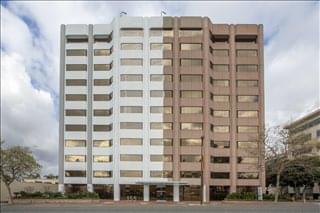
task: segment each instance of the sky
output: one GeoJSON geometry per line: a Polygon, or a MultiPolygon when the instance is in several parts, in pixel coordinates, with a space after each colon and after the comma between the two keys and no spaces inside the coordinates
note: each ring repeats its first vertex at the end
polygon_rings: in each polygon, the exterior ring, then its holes
{"type": "Polygon", "coordinates": [[[257,1],[244,2],[192,1],[183,2],[179,1],[165,2],[167,1],[117,2],[92,1],[70,2],[55,2],[1,1],[1,139],[6,141],[7,146],[18,145],[27,146],[31,148],[36,158],[42,166],[42,174],[58,174],[58,130],[59,80],[59,32],[61,24],[105,24],[110,22],[123,11],[127,12],[128,16],[160,16],[162,10],[169,16],[208,16],[213,23],[239,24],[243,23],[264,24],[265,108],[266,126],[282,125],[300,117],[320,107],[319,82],[319,2],[307,1],[300,2],[278,1],[269,2],[257,1]]]}

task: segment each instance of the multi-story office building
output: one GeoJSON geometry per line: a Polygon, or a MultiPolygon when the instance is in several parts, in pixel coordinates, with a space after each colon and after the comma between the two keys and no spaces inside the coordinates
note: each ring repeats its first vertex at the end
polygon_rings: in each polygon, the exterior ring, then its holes
{"type": "Polygon", "coordinates": [[[85,25],[61,25],[60,130],[59,169],[59,191],[82,190],[95,191],[108,198],[118,199],[133,199],[199,200],[203,191],[203,201],[216,199],[230,192],[243,191],[256,191],[258,187],[265,187],[263,146],[258,142],[264,127],[263,47],[263,25],[244,24],[236,25],[214,24],[206,17],[130,17],[124,16],[116,18],[109,24],[85,25]]]}

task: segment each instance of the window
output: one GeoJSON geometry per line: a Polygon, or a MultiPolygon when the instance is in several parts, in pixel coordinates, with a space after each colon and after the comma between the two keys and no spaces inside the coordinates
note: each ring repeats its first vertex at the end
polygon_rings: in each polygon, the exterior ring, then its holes
{"type": "Polygon", "coordinates": [[[86,131],[86,125],[65,125],[65,131],[86,131]]]}
{"type": "Polygon", "coordinates": [[[98,178],[111,178],[112,176],[112,171],[99,170],[95,170],[94,172],[93,170],[93,177],[98,178]]]}
{"type": "Polygon", "coordinates": [[[229,179],[230,175],[228,172],[211,172],[211,179],[229,179]]]}
{"type": "Polygon", "coordinates": [[[86,86],[87,84],[87,80],[83,79],[67,79],[66,82],[66,86],[86,86]]]}
{"type": "Polygon", "coordinates": [[[120,59],[120,65],[124,65],[137,66],[142,66],[143,64],[143,60],[141,59],[136,59],[130,58],[132,59],[127,58],[125,59],[120,59]]]}
{"type": "Polygon", "coordinates": [[[201,162],[201,155],[180,155],[180,162],[201,162]]]}
{"type": "Polygon", "coordinates": [[[163,138],[165,139],[161,138],[151,138],[150,141],[150,145],[154,146],[152,145],[167,146],[172,146],[173,144],[173,140],[171,139],[163,138]]]}
{"type": "Polygon", "coordinates": [[[255,172],[238,172],[238,179],[258,179],[259,177],[259,173],[255,172]]]}
{"type": "Polygon", "coordinates": [[[103,43],[107,43],[111,42],[112,38],[112,31],[110,34],[100,35],[94,35],[94,42],[97,43],[101,43],[99,42],[103,43]]]}
{"type": "Polygon", "coordinates": [[[66,170],[65,173],[65,177],[86,177],[86,171],[82,170],[66,170]]]}
{"type": "Polygon", "coordinates": [[[141,122],[120,122],[120,129],[142,129],[143,127],[143,123],[141,122]]]}
{"type": "Polygon", "coordinates": [[[237,82],[237,86],[240,87],[258,87],[258,81],[256,80],[238,80],[237,82]]]}
{"type": "Polygon", "coordinates": [[[110,101],[112,98],[112,93],[110,94],[94,94],[93,97],[94,101],[110,101]]]}
{"type": "Polygon", "coordinates": [[[229,35],[220,35],[222,34],[217,35],[211,34],[211,31],[210,33],[210,38],[213,43],[229,43],[229,35]]]}
{"type": "Polygon", "coordinates": [[[165,91],[161,90],[151,90],[150,93],[150,97],[172,97],[173,95],[173,91],[171,90],[163,90],[165,91]]]}
{"type": "Polygon", "coordinates": [[[112,48],[110,49],[94,49],[94,56],[108,56],[112,54],[112,48]]]}
{"type": "Polygon", "coordinates": [[[201,146],[202,144],[202,140],[198,138],[183,138],[185,139],[180,139],[180,146],[201,146]]]}
{"type": "Polygon", "coordinates": [[[85,49],[70,49],[66,50],[66,56],[87,56],[87,50],[85,49]]]}
{"type": "Polygon", "coordinates": [[[246,118],[257,118],[258,116],[258,111],[246,111],[242,110],[244,111],[237,111],[238,117],[241,118],[239,117],[246,118]]]}
{"type": "Polygon", "coordinates": [[[167,130],[172,129],[172,123],[168,122],[151,122],[150,125],[150,129],[160,129],[167,130]]]}
{"type": "Polygon", "coordinates": [[[184,114],[202,114],[203,112],[203,108],[201,107],[180,107],[181,113],[184,114]]]}
{"type": "Polygon", "coordinates": [[[172,82],[173,77],[171,76],[173,75],[165,74],[151,74],[150,77],[150,81],[161,81],[168,82],[172,82]]]}
{"type": "Polygon", "coordinates": [[[120,106],[120,113],[142,113],[143,111],[143,110],[142,106],[120,106]]]}
{"type": "Polygon", "coordinates": [[[214,110],[213,112],[213,116],[216,117],[225,117],[223,118],[228,117],[229,117],[229,111],[227,110],[214,110]]]}
{"type": "Polygon", "coordinates": [[[252,95],[254,96],[237,96],[238,103],[239,102],[246,102],[257,103],[258,101],[258,96],[256,95],[252,95]]]}
{"type": "Polygon", "coordinates": [[[86,116],[86,110],[74,109],[67,109],[65,113],[66,116],[86,116]]]}
{"type": "Polygon", "coordinates": [[[139,74],[121,74],[120,77],[121,81],[143,81],[143,75],[139,74]]]}
{"type": "Polygon", "coordinates": [[[244,43],[256,43],[257,41],[257,35],[236,35],[235,38],[235,42],[244,43]]]}
{"type": "Polygon", "coordinates": [[[143,141],[141,138],[120,138],[120,145],[142,145],[143,141]]]}
{"type": "Polygon", "coordinates": [[[150,113],[155,113],[168,114],[172,114],[172,107],[166,106],[151,106],[150,109],[150,113]]]}
{"type": "Polygon", "coordinates": [[[237,132],[240,133],[257,133],[258,131],[258,127],[256,126],[238,126],[237,132]]]}
{"type": "Polygon", "coordinates": [[[245,164],[258,164],[258,157],[238,157],[237,160],[238,163],[245,164]]]}
{"type": "Polygon", "coordinates": [[[229,102],[229,96],[223,95],[213,95],[212,98],[213,101],[216,102],[229,102]]]}
{"type": "Polygon", "coordinates": [[[257,50],[237,50],[236,53],[237,56],[240,57],[251,57],[259,55],[257,54],[257,50]]]}
{"type": "Polygon", "coordinates": [[[120,161],[142,161],[143,159],[143,155],[133,154],[120,154],[120,161]]]}
{"type": "Polygon", "coordinates": [[[127,37],[143,37],[143,29],[139,28],[122,28],[120,31],[120,36],[127,37]]]}
{"type": "Polygon", "coordinates": [[[225,64],[210,64],[210,67],[214,70],[212,71],[219,72],[228,72],[229,70],[229,65],[225,64]]]}
{"type": "Polygon", "coordinates": [[[180,59],[180,66],[185,66],[189,67],[190,66],[202,66],[202,59],[180,59]]]}
{"type": "Polygon", "coordinates": [[[203,93],[202,91],[190,90],[183,90],[185,91],[180,91],[180,97],[183,98],[201,98],[203,97],[203,93]]]}
{"type": "Polygon", "coordinates": [[[164,171],[160,170],[162,171],[151,170],[150,173],[150,177],[157,178],[172,178],[173,176],[173,172],[171,171],[164,171]]]}
{"type": "Polygon", "coordinates": [[[87,43],[88,42],[88,38],[87,37],[85,38],[67,38],[67,43],[87,43]]]}
{"type": "Polygon", "coordinates": [[[238,149],[256,149],[258,148],[258,144],[257,142],[243,141],[238,141],[237,144],[238,149]]]}
{"type": "Polygon", "coordinates": [[[108,79],[94,79],[94,86],[108,86],[112,84],[112,78],[108,79]]]}
{"type": "Polygon", "coordinates": [[[200,43],[181,43],[180,46],[180,50],[202,50],[202,44],[200,43]]]}
{"type": "Polygon", "coordinates": [[[173,30],[171,29],[150,29],[150,37],[158,36],[169,37],[173,37],[173,30]]]}
{"type": "Polygon", "coordinates": [[[121,50],[142,50],[143,48],[143,44],[141,43],[121,43],[121,50]]]}
{"type": "Polygon", "coordinates": [[[180,75],[180,82],[190,82],[188,83],[193,82],[202,82],[202,75],[180,75]]]}
{"type": "Polygon", "coordinates": [[[108,125],[93,125],[93,131],[112,131],[112,124],[108,125]]]}
{"type": "Polygon", "coordinates": [[[202,130],[202,125],[204,124],[200,123],[181,123],[180,125],[180,129],[183,130],[202,130]]]}
{"type": "Polygon", "coordinates": [[[87,71],[87,64],[66,64],[66,71],[87,71]]]}
{"type": "Polygon", "coordinates": [[[202,36],[203,32],[202,29],[180,29],[179,32],[179,37],[193,37],[202,36]]]}
{"type": "Polygon", "coordinates": [[[212,85],[215,87],[229,87],[229,80],[216,80],[211,78],[210,81],[212,81],[212,85]]]}
{"type": "Polygon", "coordinates": [[[112,162],[112,155],[94,155],[93,158],[93,162],[98,163],[105,163],[112,162]]]}
{"type": "Polygon", "coordinates": [[[150,46],[150,50],[172,50],[172,43],[151,43],[150,46]]]}
{"type": "Polygon", "coordinates": [[[229,131],[229,126],[221,126],[211,125],[211,131],[215,132],[216,133],[228,133],[229,131]]]}
{"type": "Polygon", "coordinates": [[[121,90],[120,93],[120,97],[142,97],[143,95],[143,91],[141,90],[121,90]]]}
{"type": "Polygon", "coordinates": [[[171,155],[150,155],[150,161],[153,162],[172,162],[173,160],[173,156],[171,155]]]}
{"type": "Polygon", "coordinates": [[[200,178],[201,176],[201,171],[180,171],[180,178],[200,178]]]}
{"type": "Polygon", "coordinates": [[[172,66],[172,59],[150,59],[150,64],[151,66],[156,65],[168,66],[172,66]]]}
{"type": "Polygon", "coordinates": [[[140,170],[120,170],[120,177],[142,177],[143,172],[140,170]]]}
{"type": "Polygon", "coordinates": [[[235,66],[237,67],[237,72],[257,72],[258,70],[258,65],[239,65],[235,66]]]}
{"type": "Polygon", "coordinates": [[[230,148],[230,142],[228,141],[210,141],[210,143],[211,147],[216,148],[230,148]]]}
{"type": "Polygon", "coordinates": [[[108,64],[94,64],[94,71],[110,71],[112,68],[112,63],[108,64]]]}
{"type": "Polygon", "coordinates": [[[229,56],[229,50],[212,50],[212,52],[211,52],[214,57],[225,57],[229,56]]]}
{"type": "Polygon", "coordinates": [[[108,116],[112,115],[112,109],[107,110],[101,109],[94,109],[93,113],[95,117],[96,116],[108,116]]]}
{"type": "Polygon", "coordinates": [[[101,147],[99,148],[104,147],[111,147],[112,145],[112,141],[111,139],[109,140],[93,140],[93,147],[101,147]]]}
{"type": "Polygon", "coordinates": [[[87,100],[87,96],[86,95],[76,94],[66,94],[66,101],[85,101],[87,100]]]}
{"type": "Polygon", "coordinates": [[[217,157],[211,156],[210,160],[212,164],[213,163],[229,163],[229,157],[217,157]]]}
{"type": "Polygon", "coordinates": [[[65,155],[65,162],[86,162],[86,156],[84,155],[65,155]]]}
{"type": "Polygon", "coordinates": [[[86,147],[86,140],[65,140],[65,147],[86,147]]]}

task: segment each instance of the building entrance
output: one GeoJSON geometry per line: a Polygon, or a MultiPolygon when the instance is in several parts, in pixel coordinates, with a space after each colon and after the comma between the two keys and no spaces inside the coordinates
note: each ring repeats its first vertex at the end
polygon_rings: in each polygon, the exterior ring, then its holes
{"type": "Polygon", "coordinates": [[[172,185],[168,186],[160,184],[161,185],[150,185],[150,200],[167,201],[172,201],[173,199],[173,187],[172,185]]]}

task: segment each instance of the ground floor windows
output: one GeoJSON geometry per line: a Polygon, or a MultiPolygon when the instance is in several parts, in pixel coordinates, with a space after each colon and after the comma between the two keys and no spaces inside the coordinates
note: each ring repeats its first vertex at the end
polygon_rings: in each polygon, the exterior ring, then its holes
{"type": "Polygon", "coordinates": [[[210,200],[221,200],[225,199],[228,194],[229,194],[230,190],[230,186],[210,186],[210,200]]]}
{"type": "Polygon", "coordinates": [[[180,201],[198,201],[200,200],[200,196],[201,190],[200,186],[196,185],[190,185],[186,186],[180,186],[180,190],[179,188],[180,194],[179,192],[180,197],[180,201]]]}
{"type": "Polygon", "coordinates": [[[143,185],[120,185],[120,199],[123,200],[143,200],[143,185]]]}
{"type": "Polygon", "coordinates": [[[114,198],[114,194],[113,192],[114,188],[112,184],[107,185],[101,184],[94,184],[93,187],[94,192],[98,193],[99,197],[99,198],[104,199],[112,199],[114,198]]]}
{"type": "Polygon", "coordinates": [[[169,185],[165,186],[166,185],[150,185],[149,192],[150,200],[163,200],[172,201],[173,199],[173,186],[169,185]]]}

